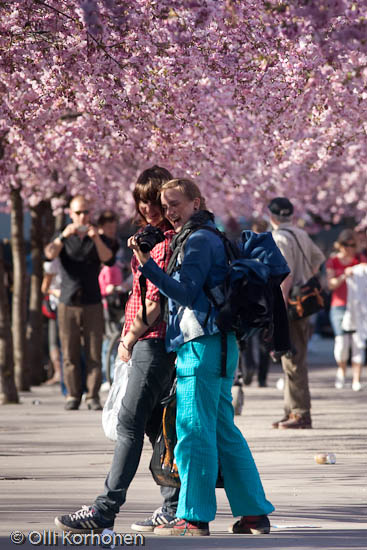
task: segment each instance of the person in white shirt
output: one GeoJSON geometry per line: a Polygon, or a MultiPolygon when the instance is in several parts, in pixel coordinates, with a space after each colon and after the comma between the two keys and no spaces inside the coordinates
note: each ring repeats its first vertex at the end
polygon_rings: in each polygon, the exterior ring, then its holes
{"type": "Polygon", "coordinates": [[[43,265],[44,273],[41,288],[42,293],[49,296],[49,301],[51,308],[55,313],[55,318],[48,318],[48,337],[49,355],[53,370],[53,375],[44,383],[47,385],[53,385],[61,382],[61,360],[60,343],[58,333],[58,328],[56,316],[59,302],[61,281],[61,277],[59,259],[57,258],[51,261],[45,261],[43,265]]]}

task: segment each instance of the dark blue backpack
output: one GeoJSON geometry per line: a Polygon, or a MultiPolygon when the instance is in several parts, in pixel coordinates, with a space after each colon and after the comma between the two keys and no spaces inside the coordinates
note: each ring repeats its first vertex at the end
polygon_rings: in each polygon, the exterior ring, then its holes
{"type": "Polygon", "coordinates": [[[204,288],[210,303],[214,305],[219,312],[216,322],[222,337],[221,362],[222,366],[221,373],[225,377],[227,350],[226,333],[234,331],[241,347],[246,346],[246,341],[259,331],[260,337],[271,345],[274,352],[279,355],[291,350],[287,312],[280,287],[281,283],[290,272],[288,265],[276,244],[270,232],[258,234],[249,230],[243,231],[240,240],[236,242],[232,242],[218,229],[208,225],[201,225],[190,232],[180,247],[181,259],[183,256],[185,243],[192,232],[201,229],[211,231],[220,237],[224,245],[228,262],[228,270],[223,286],[223,300],[219,304],[208,287],[204,288]]]}

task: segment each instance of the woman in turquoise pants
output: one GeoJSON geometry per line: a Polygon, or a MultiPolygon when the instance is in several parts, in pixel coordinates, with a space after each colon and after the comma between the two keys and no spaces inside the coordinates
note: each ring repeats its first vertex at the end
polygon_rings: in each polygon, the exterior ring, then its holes
{"type": "Polygon", "coordinates": [[[167,350],[177,352],[177,441],[175,456],[181,483],[177,516],[172,522],[155,528],[154,533],[162,535],[209,535],[209,522],[215,518],[216,508],[215,488],[219,462],[224,482],[224,487],[234,516],[241,516],[240,520],[229,527],[229,532],[261,534],[270,532],[270,524],[267,515],[275,509],[266,498],[256,466],[246,441],[234,423],[231,389],[238,360],[238,348],[234,333],[227,334],[227,359],[225,376],[221,376],[221,337],[215,321],[218,313],[209,300],[205,291],[208,287],[213,295],[218,296],[227,270],[227,259],[222,240],[214,232],[204,229],[203,225],[215,228],[213,215],[205,209],[205,201],[194,181],[182,179],[170,181],[162,186],[161,201],[166,216],[173,226],[176,234],[172,242],[173,253],[171,264],[165,274],[150,257],[150,253],[141,252],[133,236],[129,241],[129,245],[137,256],[142,273],[153,282],[168,299],[169,319],[166,340],[167,350]]]}

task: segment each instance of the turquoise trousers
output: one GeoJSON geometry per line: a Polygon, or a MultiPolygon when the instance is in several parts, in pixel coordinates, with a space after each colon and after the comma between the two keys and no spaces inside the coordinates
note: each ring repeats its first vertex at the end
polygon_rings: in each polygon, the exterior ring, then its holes
{"type": "Polygon", "coordinates": [[[234,334],[228,334],[227,370],[226,377],[220,377],[220,361],[221,343],[219,335],[204,336],[183,344],[177,351],[177,434],[178,440],[175,450],[175,456],[181,481],[177,517],[193,521],[211,522],[215,517],[216,511],[215,487],[218,473],[218,461],[219,461],[224,481],[224,487],[234,516],[262,515],[271,513],[274,509],[273,505],[266,499],[258,471],[247,443],[240,431],[235,425],[231,391],[234,374],[238,360],[238,347],[234,334]]]}

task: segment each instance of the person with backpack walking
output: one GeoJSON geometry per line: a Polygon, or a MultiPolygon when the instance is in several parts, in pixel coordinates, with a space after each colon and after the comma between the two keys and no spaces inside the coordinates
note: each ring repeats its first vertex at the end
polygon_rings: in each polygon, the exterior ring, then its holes
{"type": "MultiPolygon", "coordinates": [[[[289,294],[293,285],[301,285],[307,281],[319,271],[321,265],[325,260],[324,254],[313,242],[306,232],[292,223],[294,207],[287,197],[276,197],[267,205],[270,212],[270,220],[273,230],[273,236],[275,241],[286,260],[291,272],[281,285],[285,304],[287,304],[289,294]]],[[[308,378],[308,371],[306,362],[308,341],[310,333],[309,319],[305,317],[297,320],[289,320],[290,338],[294,353],[283,355],[281,359],[283,370],[285,374],[284,401],[284,415],[282,419],[273,423],[272,427],[278,429],[312,429],[311,410],[311,401],[308,378]]]]}
{"type": "MultiPolygon", "coordinates": [[[[249,338],[243,350],[240,350],[240,357],[239,370],[242,374],[244,385],[251,385],[253,378],[256,372],[259,387],[267,387],[267,378],[270,362],[270,355],[271,347],[269,342],[265,342],[258,334],[256,334],[250,338],[249,338]]],[[[257,233],[265,233],[268,229],[268,222],[263,219],[255,219],[251,225],[251,230],[257,233]]]]}
{"type": "MultiPolygon", "coordinates": [[[[106,529],[113,529],[115,518],[126,499],[127,491],[137,471],[143,447],[144,432],[153,444],[159,431],[162,415],[161,399],[168,394],[172,383],[175,355],[166,352],[165,343],[166,324],[160,317],[161,308],[159,291],[152,283],[147,282],[144,304],[146,308],[146,317],[144,322],[142,298],[140,283],[141,276],[136,258],[133,256],[131,264],[133,275],[133,288],[125,309],[125,323],[118,350],[119,357],[127,363],[131,358],[133,367],[129,376],[126,393],[122,401],[118,417],[117,438],[112,464],[106,480],[103,493],[98,496],[92,506],[84,506],[76,512],[55,518],[55,525],[63,530],[75,533],[99,533],[106,529]]],[[[143,230],[148,225],[158,227],[165,232],[165,238],[152,249],[152,256],[162,270],[167,267],[170,256],[169,246],[173,232],[169,223],[164,219],[159,201],[159,193],[161,185],[172,177],[168,170],[157,165],[142,172],[133,192],[136,208],[137,222],[143,230]]],[[[150,532],[158,525],[168,523],[174,518],[177,506],[179,489],[162,486],[161,493],[165,502],[148,518],[134,523],[131,527],[134,531],[150,532]]]]}
{"type": "Polygon", "coordinates": [[[218,311],[207,294],[208,288],[212,297],[219,297],[228,268],[228,261],[223,241],[216,231],[213,214],[207,211],[204,198],[196,184],[188,179],[176,179],[164,184],[161,189],[161,201],[166,218],[172,225],[176,233],[171,246],[173,254],[166,274],[149,254],[142,252],[135,238],[130,238],[128,244],[133,250],[140,263],[140,271],[168,297],[168,308],[169,316],[166,339],[167,350],[177,352],[176,372],[177,376],[177,444],[175,448],[175,457],[181,482],[178,506],[175,519],[169,523],[155,528],[154,533],[160,535],[175,535],[204,536],[209,535],[209,522],[215,518],[216,510],[215,489],[219,464],[227,496],[234,516],[242,516],[228,530],[233,533],[263,534],[271,532],[268,516],[274,509],[273,505],[266,499],[260,477],[250,450],[245,439],[234,423],[231,389],[238,360],[238,347],[234,331],[227,333],[223,340],[216,323],[218,311]],[[226,357],[224,373],[221,357],[224,352],[226,357]]]}

